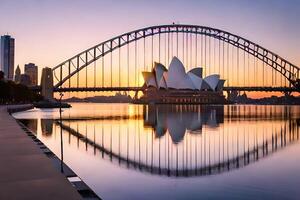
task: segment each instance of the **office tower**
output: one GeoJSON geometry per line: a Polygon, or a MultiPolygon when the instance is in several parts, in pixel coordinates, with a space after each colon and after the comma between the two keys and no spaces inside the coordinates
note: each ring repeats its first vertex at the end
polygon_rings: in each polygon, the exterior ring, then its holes
{"type": "Polygon", "coordinates": [[[38,67],[33,63],[27,63],[29,64],[25,64],[25,74],[29,76],[30,78],[31,86],[36,86],[38,81],[37,82],[38,76],[38,67]]]}
{"type": "Polygon", "coordinates": [[[20,65],[18,65],[15,71],[15,76],[14,81],[17,83],[21,82],[20,81],[21,72],[19,66],[20,65]]]}
{"type": "Polygon", "coordinates": [[[15,44],[15,39],[8,35],[3,35],[5,36],[1,36],[1,40],[0,57],[0,70],[4,72],[5,76],[6,79],[13,80],[14,76],[14,60],[15,44]]]}

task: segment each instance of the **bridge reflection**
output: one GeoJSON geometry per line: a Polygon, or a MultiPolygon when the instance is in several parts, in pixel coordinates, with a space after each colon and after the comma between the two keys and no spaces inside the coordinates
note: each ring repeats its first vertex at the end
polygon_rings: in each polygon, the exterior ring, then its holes
{"type": "Polygon", "coordinates": [[[66,119],[61,123],[55,120],[41,120],[41,125],[44,133],[58,133],[62,127],[65,138],[65,145],[98,155],[104,159],[122,167],[152,174],[174,177],[184,177],[201,176],[221,173],[246,166],[268,156],[289,145],[299,141],[300,120],[295,113],[290,112],[289,107],[277,107],[267,106],[263,107],[247,106],[196,106],[179,105],[175,106],[146,106],[136,111],[135,118],[106,118],[100,119],[70,120],[66,119]]]}

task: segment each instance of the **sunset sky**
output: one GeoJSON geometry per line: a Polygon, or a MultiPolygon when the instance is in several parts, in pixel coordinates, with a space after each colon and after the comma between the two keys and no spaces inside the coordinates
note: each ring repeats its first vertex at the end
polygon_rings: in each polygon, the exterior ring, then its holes
{"type": "Polygon", "coordinates": [[[188,0],[182,1],[176,0],[170,1],[154,0],[150,1],[142,0],[117,0],[113,1],[93,0],[0,0],[0,34],[11,34],[16,40],[16,58],[15,65],[19,64],[22,70],[25,63],[34,62],[40,67],[52,67],[80,52],[105,40],[128,31],[153,25],[177,23],[201,25],[218,28],[242,36],[267,48],[280,55],[300,67],[300,28],[299,23],[300,1],[294,0],[274,0],[270,1],[262,0],[218,0],[203,1],[197,0],[188,0]]]}

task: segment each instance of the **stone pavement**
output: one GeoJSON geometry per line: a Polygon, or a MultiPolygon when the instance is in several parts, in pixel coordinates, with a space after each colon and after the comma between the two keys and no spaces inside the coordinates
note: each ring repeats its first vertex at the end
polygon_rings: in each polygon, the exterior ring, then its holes
{"type": "Polygon", "coordinates": [[[24,132],[13,117],[7,113],[7,106],[0,106],[0,199],[48,199],[82,199],[79,194],[71,184],[59,171],[55,169],[50,159],[46,157],[30,137],[26,134],[24,132]]]}

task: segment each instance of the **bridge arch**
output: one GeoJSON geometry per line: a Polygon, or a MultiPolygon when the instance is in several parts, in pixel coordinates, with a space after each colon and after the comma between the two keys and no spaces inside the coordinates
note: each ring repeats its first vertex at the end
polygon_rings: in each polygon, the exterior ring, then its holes
{"type": "Polygon", "coordinates": [[[86,50],[59,64],[52,69],[57,82],[54,86],[54,89],[61,87],[63,84],[73,76],[94,62],[108,54],[128,44],[139,40],[145,38],[156,35],[168,33],[189,33],[199,35],[204,35],[227,43],[250,54],[281,74],[290,84],[292,86],[300,90],[300,68],[285,59],[263,47],[251,41],[237,35],[222,30],[204,26],[177,24],[173,24],[169,25],[162,25],[143,28],[126,33],[105,41],[86,50]],[[67,69],[68,73],[63,76],[63,70],[67,69]]]}

